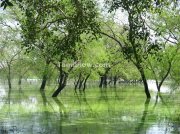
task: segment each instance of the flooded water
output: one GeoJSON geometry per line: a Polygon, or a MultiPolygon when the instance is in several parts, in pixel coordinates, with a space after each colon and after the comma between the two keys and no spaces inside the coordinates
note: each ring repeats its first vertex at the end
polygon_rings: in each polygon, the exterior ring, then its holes
{"type": "Polygon", "coordinates": [[[14,89],[10,92],[2,86],[0,86],[1,93],[0,100],[0,134],[122,134],[176,134],[180,133],[180,101],[179,92],[173,93],[168,92],[157,96],[155,92],[152,92],[152,100],[146,100],[142,86],[126,86],[128,85],[117,88],[113,88],[101,89],[97,88],[91,89],[87,89],[85,93],[78,92],[76,95],[72,89],[65,89],[58,98],[53,99],[51,96],[54,87],[49,87],[45,93],[38,91],[38,87],[29,87],[18,89],[14,89]]]}

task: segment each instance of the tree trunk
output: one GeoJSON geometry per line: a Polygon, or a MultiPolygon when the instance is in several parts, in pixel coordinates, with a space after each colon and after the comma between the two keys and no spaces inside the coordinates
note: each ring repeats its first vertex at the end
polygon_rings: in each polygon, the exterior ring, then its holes
{"type": "Polygon", "coordinates": [[[40,89],[42,91],[44,91],[46,85],[47,79],[47,74],[44,74],[43,77],[40,89]]]}
{"type": "Polygon", "coordinates": [[[83,77],[81,81],[80,79],[80,81],[78,89],[80,90],[82,87],[84,80],[84,79],[83,77]]]}
{"type": "Polygon", "coordinates": [[[52,97],[57,97],[60,92],[62,91],[65,86],[64,85],[60,85],[60,83],[57,89],[53,94],[52,97]]]}
{"type": "Polygon", "coordinates": [[[102,88],[103,86],[103,78],[104,80],[103,76],[100,76],[100,82],[99,87],[102,88]]]}
{"type": "Polygon", "coordinates": [[[22,83],[22,76],[19,76],[18,85],[20,86],[22,83]]]}
{"type": "Polygon", "coordinates": [[[42,82],[40,87],[40,91],[44,91],[46,84],[48,76],[48,69],[50,62],[51,61],[47,60],[46,63],[43,74],[42,82]]]}
{"type": "Polygon", "coordinates": [[[169,62],[169,66],[167,71],[165,75],[162,79],[157,88],[158,88],[158,92],[160,92],[160,89],[163,83],[168,76],[171,70],[172,65],[170,60],[169,62]]]}
{"type": "Polygon", "coordinates": [[[117,76],[114,76],[114,87],[116,87],[117,80],[117,76]]]}
{"type": "Polygon", "coordinates": [[[60,72],[60,77],[58,81],[59,83],[57,90],[53,93],[52,97],[57,97],[59,93],[63,90],[66,85],[68,76],[68,74],[63,71],[64,72],[60,72]]]}
{"type": "Polygon", "coordinates": [[[8,86],[10,90],[12,88],[11,84],[12,86],[11,82],[11,79],[9,75],[8,78],[8,86]]]}
{"type": "Polygon", "coordinates": [[[83,87],[83,91],[85,91],[86,87],[86,83],[88,79],[90,76],[90,74],[85,78],[83,87]]]}
{"type": "Polygon", "coordinates": [[[106,89],[107,87],[107,75],[105,74],[104,76],[103,85],[106,89]]]}
{"type": "Polygon", "coordinates": [[[147,80],[145,76],[144,71],[141,67],[139,70],[139,71],[141,75],[141,76],[144,86],[145,93],[147,98],[151,98],[151,97],[148,86],[147,80]]]}
{"type": "Polygon", "coordinates": [[[108,85],[112,85],[111,84],[113,81],[113,76],[110,77],[110,82],[109,80],[108,85]]]}
{"type": "Polygon", "coordinates": [[[80,73],[77,81],[75,85],[75,93],[76,91],[78,86],[81,78],[81,73],[80,73]]]}
{"type": "Polygon", "coordinates": [[[11,83],[11,68],[9,64],[8,67],[8,77],[7,75],[8,82],[8,86],[10,90],[12,88],[11,83]]]}

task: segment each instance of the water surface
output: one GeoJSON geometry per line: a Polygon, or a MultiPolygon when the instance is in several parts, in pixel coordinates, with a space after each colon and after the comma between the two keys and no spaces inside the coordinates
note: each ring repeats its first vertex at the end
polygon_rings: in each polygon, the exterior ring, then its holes
{"type": "Polygon", "coordinates": [[[66,89],[60,94],[58,98],[53,99],[51,96],[53,87],[49,87],[45,92],[39,92],[38,87],[32,86],[12,89],[11,92],[1,86],[1,92],[3,93],[0,97],[0,133],[6,134],[122,134],[135,134],[133,133],[142,134],[161,134],[180,133],[180,100],[178,91],[175,93],[168,92],[157,96],[155,92],[152,92],[152,99],[147,101],[142,87],[137,85],[128,85],[117,88],[111,88],[103,89],[95,88],[87,89],[86,93],[80,92],[74,93],[73,89],[66,89]]]}

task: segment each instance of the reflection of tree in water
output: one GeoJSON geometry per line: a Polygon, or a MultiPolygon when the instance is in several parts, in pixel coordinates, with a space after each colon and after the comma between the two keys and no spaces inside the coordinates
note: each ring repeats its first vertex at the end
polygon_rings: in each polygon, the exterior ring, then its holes
{"type": "MultiPolygon", "coordinates": [[[[144,106],[144,110],[142,115],[141,120],[137,127],[136,126],[135,133],[139,134],[144,132],[142,131],[146,129],[144,127],[145,121],[149,111],[149,107],[150,99],[147,99],[145,102],[144,106]]],[[[160,93],[157,93],[156,96],[155,102],[151,112],[154,112],[155,108],[156,108],[158,103],[161,102],[162,102],[162,105],[166,107],[167,110],[169,115],[170,115],[169,107],[165,101],[164,100],[164,99],[160,93]]],[[[166,129],[165,127],[164,133],[167,133],[169,126],[168,127],[169,122],[168,121],[165,125],[166,129]]]]}
{"type": "MultiPolygon", "coordinates": [[[[175,134],[179,134],[180,132],[180,125],[179,127],[180,123],[180,120],[179,115],[175,114],[172,114],[171,110],[169,109],[175,106],[171,104],[173,103],[171,102],[172,103],[168,103],[168,101],[170,98],[171,95],[173,97],[173,93],[172,95],[173,92],[170,92],[168,96],[163,97],[161,93],[157,93],[156,98],[156,102],[154,106],[153,109],[154,110],[156,106],[158,103],[158,102],[162,102],[162,107],[163,105],[166,109],[168,113],[165,120],[166,120],[164,133],[168,133],[170,132],[175,134]],[[177,116],[177,119],[173,120],[170,119],[174,118],[174,115],[177,116]],[[168,119],[166,118],[169,117],[168,119]],[[179,124],[178,122],[179,119],[179,124]]],[[[175,91],[174,89],[171,90],[175,91]]],[[[171,98],[173,99],[175,98],[171,98]]]]}
{"type": "Polygon", "coordinates": [[[116,87],[112,88],[114,89],[115,99],[116,100],[118,100],[119,102],[120,98],[118,95],[118,92],[116,87]]]}
{"type": "Polygon", "coordinates": [[[81,93],[81,91],[78,95],[78,93],[75,93],[75,97],[77,98],[79,106],[80,112],[81,117],[85,116],[94,117],[96,118],[97,116],[97,114],[95,110],[94,112],[90,105],[88,101],[87,102],[86,93],[85,92],[81,93]],[[84,115],[85,114],[87,115],[84,115]]]}
{"type": "Polygon", "coordinates": [[[72,133],[83,134],[90,133],[94,134],[95,133],[104,133],[104,128],[101,123],[99,124],[101,117],[103,117],[103,114],[99,114],[94,106],[94,104],[98,103],[99,102],[95,100],[97,99],[93,97],[94,98],[90,97],[88,99],[88,95],[84,92],[85,93],[76,93],[75,96],[77,101],[76,105],[78,109],[76,110],[73,118],[75,122],[78,120],[78,123],[76,123],[70,128],[72,131],[72,133]]]}
{"type": "Polygon", "coordinates": [[[100,96],[98,101],[101,102],[103,102],[104,100],[106,107],[107,105],[107,109],[108,113],[110,113],[112,109],[110,106],[107,94],[107,90],[105,89],[100,89],[100,96]]]}
{"type": "Polygon", "coordinates": [[[65,106],[63,104],[56,96],[54,99],[53,97],[54,102],[56,103],[59,108],[59,116],[60,118],[59,123],[56,123],[57,125],[55,129],[57,129],[57,132],[60,134],[64,133],[63,132],[63,127],[62,123],[66,121],[68,117],[65,106]]]}
{"type": "Polygon", "coordinates": [[[50,132],[51,128],[51,124],[49,123],[51,123],[49,110],[48,111],[47,104],[48,102],[46,96],[45,91],[40,91],[43,103],[43,109],[44,109],[42,114],[42,118],[41,118],[43,123],[44,122],[45,122],[44,126],[40,126],[42,130],[41,131],[42,133],[46,133],[50,132]]]}
{"type": "Polygon", "coordinates": [[[12,104],[16,103],[16,101],[18,102],[20,102],[20,94],[21,96],[20,92],[17,97],[19,97],[15,99],[17,99],[15,102],[13,97],[12,99],[12,89],[8,89],[7,96],[5,96],[3,97],[1,102],[4,102],[5,106],[1,107],[3,108],[1,112],[3,112],[3,114],[5,113],[6,115],[5,116],[7,120],[3,120],[3,118],[0,122],[0,134],[18,133],[20,131],[17,127],[17,124],[16,124],[12,122],[11,123],[11,119],[14,115],[15,114],[11,111],[13,110],[11,107],[12,104]]]}
{"type": "Polygon", "coordinates": [[[143,129],[143,128],[147,114],[148,114],[148,110],[150,101],[150,99],[146,99],[145,103],[144,104],[144,110],[142,115],[141,120],[136,129],[135,128],[135,133],[138,134],[140,134],[143,129]]]}
{"type": "Polygon", "coordinates": [[[171,115],[170,108],[166,102],[161,94],[162,93],[157,93],[156,95],[156,99],[153,107],[153,111],[154,111],[158,103],[161,101],[163,106],[165,106],[167,111],[168,111],[168,114],[171,115]]]}
{"type": "Polygon", "coordinates": [[[43,105],[43,110],[41,114],[42,114],[40,119],[42,120],[38,121],[42,124],[40,124],[41,129],[41,133],[45,133],[50,134],[48,133],[55,134],[57,133],[60,134],[62,133],[62,127],[61,123],[63,120],[63,114],[67,112],[63,112],[61,111],[65,111],[64,108],[63,104],[57,99],[59,98],[53,98],[53,99],[59,108],[59,110],[60,116],[57,117],[56,113],[53,107],[49,101],[48,100],[46,96],[45,91],[40,91],[42,99],[43,105]],[[55,112],[50,112],[50,110],[52,110],[55,112]],[[60,120],[58,124],[57,121],[59,120],[60,117],[60,120]]]}
{"type": "Polygon", "coordinates": [[[1,122],[0,127],[0,134],[8,134],[8,128],[6,128],[6,124],[3,122],[1,122]]]}
{"type": "Polygon", "coordinates": [[[103,109],[103,111],[101,111],[105,113],[101,113],[100,112],[101,117],[104,117],[100,120],[104,123],[110,123],[113,121],[111,120],[115,115],[115,104],[112,105],[112,101],[110,101],[114,99],[115,98],[112,96],[110,96],[111,97],[112,97],[114,98],[111,98],[109,99],[107,94],[107,90],[105,89],[100,89],[100,96],[98,100],[99,104],[102,105],[103,109]],[[104,114],[103,116],[101,115],[104,114]],[[105,110],[106,109],[108,110],[105,110]]]}

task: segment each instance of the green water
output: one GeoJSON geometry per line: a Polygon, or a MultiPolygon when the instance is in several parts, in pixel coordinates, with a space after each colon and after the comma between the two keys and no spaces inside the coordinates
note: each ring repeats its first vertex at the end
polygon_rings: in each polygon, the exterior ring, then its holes
{"type": "Polygon", "coordinates": [[[165,93],[161,94],[161,96],[156,96],[156,92],[152,92],[152,100],[146,100],[145,95],[141,86],[122,86],[119,88],[110,88],[99,90],[101,89],[95,88],[87,89],[86,93],[78,93],[76,95],[72,89],[65,89],[57,99],[53,99],[51,96],[53,87],[49,87],[44,94],[39,92],[37,87],[34,86],[21,88],[21,90],[13,88],[10,94],[7,89],[3,89],[1,85],[0,108],[0,134],[71,134],[142,134],[161,134],[180,133],[180,99],[178,91],[165,93]]]}

